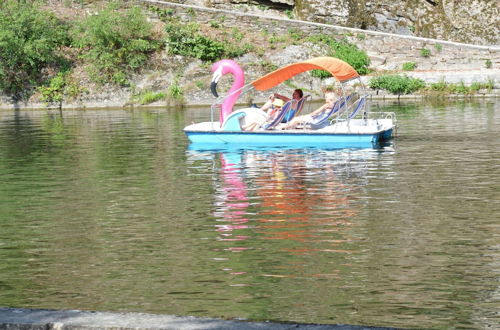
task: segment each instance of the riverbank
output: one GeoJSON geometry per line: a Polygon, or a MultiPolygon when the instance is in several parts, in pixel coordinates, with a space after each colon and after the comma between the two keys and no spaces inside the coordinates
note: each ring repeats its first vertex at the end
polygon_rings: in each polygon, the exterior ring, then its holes
{"type": "Polygon", "coordinates": [[[209,318],[183,317],[179,316],[138,313],[117,313],[68,310],[25,309],[13,308],[0,308],[0,329],[19,330],[59,329],[111,329],[115,330],[126,329],[191,329],[248,330],[286,330],[290,329],[307,330],[333,330],[392,329],[394,328],[374,327],[347,325],[305,324],[268,322],[251,322],[231,320],[224,320],[209,318]]]}
{"type": "MultiPolygon", "coordinates": [[[[431,84],[439,82],[443,82],[447,84],[462,84],[469,86],[474,83],[485,83],[490,82],[494,84],[495,88],[488,90],[484,89],[480,90],[473,94],[432,94],[418,93],[400,96],[388,93],[387,91],[366,89],[368,93],[373,101],[382,100],[412,99],[416,100],[430,98],[453,99],[467,99],[500,98],[500,69],[484,69],[482,70],[463,70],[419,71],[405,72],[404,74],[410,77],[422,79],[427,84],[431,84]]],[[[132,96],[124,90],[116,91],[116,96],[112,98],[108,98],[103,96],[96,96],[96,100],[88,100],[62,104],[62,109],[98,109],[121,108],[132,108],[136,109],[149,108],[164,108],[174,105],[169,100],[163,100],[144,105],[131,103],[128,99],[132,96]]],[[[60,109],[57,105],[49,105],[39,102],[20,101],[9,103],[4,98],[3,103],[0,99],[0,110],[9,110],[60,109]]],[[[215,100],[207,86],[206,91],[200,91],[186,95],[182,105],[193,107],[198,107],[209,106],[215,100]]],[[[267,94],[262,93],[251,99],[251,102],[257,103],[264,102],[267,94]]],[[[284,94],[291,93],[292,87],[282,86],[283,90],[277,91],[284,94]]],[[[361,79],[364,84],[368,85],[371,76],[362,76],[361,79]]],[[[321,99],[321,95],[315,95],[314,99],[321,99]]],[[[246,105],[245,101],[240,100],[242,106],[246,105]]]]}
{"type": "MultiPolygon", "coordinates": [[[[420,78],[429,83],[441,82],[468,85],[474,83],[487,83],[493,85],[493,89],[477,91],[471,96],[464,92],[457,97],[497,97],[500,73],[500,48],[495,46],[482,46],[425,38],[358,29],[290,19],[283,15],[277,17],[263,13],[258,15],[234,10],[225,10],[151,0],[139,0],[134,3],[142,4],[147,20],[151,23],[157,43],[161,46],[148,56],[148,61],[135,70],[124,72],[127,83],[119,86],[108,81],[102,84],[92,80],[89,69],[96,61],[84,61],[82,55],[77,56],[65,48],[60,50],[65,56],[74,57],[70,71],[61,85],[54,84],[51,100],[62,100],[61,109],[79,109],[121,107],[164,107],[175,103],[189,106],[211,104],[214,100],[209,88],[211,77],[210,66],[213,61],[170,51],[167,27],[175,30],[187,24],[203,32],[203,38],[217,42],[224,41],[224,45],[236,41],[238,46],[246,45],[244,49],[232,56],[244,69],[246,81],[252,81],[278,67],[317,56],[334,56],[330,42],[346,42],[350,45],[355,45],[369,57],[371,75],[362,77],[366,84],[372,76],[387,74],[401,74],[420,78]],[[402,71],[405,65],[412,65],[415,71],[402,71]],[[157,101],[146,100],[145,95],[154,97],[157,101]],[[174,96],[168,94],[172,90],[176,91],[174,96]]],[[[35,86],[27,87],[25,95],[16,102],[8,95],[0,93],[0,109],[43,109],[49,107],[43,101],[50,90],[45,84],[42,89],[35,86]]],[[[43,9],[51,11],[62,21],[71,22],[77,17],[84,17],[92,12],[100,12],[97,4],[69,7],[59,2],[52,2],[43,9]]],[[[295,88],[303,88],[308,93],[321,99],[320,87],[325,82],[306,73],[293,79],[289,86],[281,86],[272,92],[289,93],[295,88]]],[[[263,102],[270,91],[240,98],[243,104],[263,102]]],[[[399,98],[381,91],[370,91],[374,98],[399,98]]],[[[228,84],[221,78],[220,91],[228,90],[228,84]]],[[[47,85],[51,80],[54,72],[46,70],[47,85]]],[[[421,98],[429,95],[414,94],[405,98],[421,98]]],[[[59,104],[52,103],[49,108],[59,108],[59,104]]],[[[442,93],[437,97],[456,97],[442,93]]]]}

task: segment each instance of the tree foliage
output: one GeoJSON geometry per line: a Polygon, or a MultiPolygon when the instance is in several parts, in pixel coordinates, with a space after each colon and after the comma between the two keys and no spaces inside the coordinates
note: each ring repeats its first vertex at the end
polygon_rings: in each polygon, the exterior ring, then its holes
{"type": "Polygon", "coordinates": [[[59,67],[64,63],[63,58],[58,53],[60,46],[67,44],[68,40],[67,30],[62,22],[58,21],[51,13],[40,10],[31,3],[27,3],[10,0],[0,1],[0,89],[18,96],[28,87],[39,82],[42,77],[43,70],[49,66],[59,67]]]}
{"type": "Polygon", "coordinates": [[[166,42],[169,53],[197,58],[203,61],[214,61],[221,58],[225,51],[224,44],[215,40],[209,38],[203,35],[199,32],[199,28],[196,23],[192,23],[184,25],[171,23],[166,25],[165,30],[167,33],[167,37],[166,42]]]}
{"type": "Polygon", "coordinates": [[[80,56],[88,65],[88,71],[92,80],[101,83],[112,82],[127,85],[127,71],[139,69],[148,60],[148,54],[159,48],[159,43],[151,37],[152,33],[152,26],[138,7],[131,8],[124,12],[117,11],[113,3],[106,8],[95,15],[89,16],[77,23],[71,34],[73,38],[73,45],[80,50],[80,56]]]}
{"type": "Polygon", "coordinates": [[[393,94],[400,95],[405,94],[409,94],[419,90],[425,87],[425,82],[421,79],[398,75],[383,75],[371,79],[369,84],[370,88],[375,89],[384,89],[388,91],[393,94]]]}

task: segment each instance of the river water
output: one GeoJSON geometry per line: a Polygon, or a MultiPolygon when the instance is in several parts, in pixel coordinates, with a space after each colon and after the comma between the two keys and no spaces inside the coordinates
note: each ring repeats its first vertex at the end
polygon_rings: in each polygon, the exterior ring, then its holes
{"type": "Polygon", "coordinates": [[[210,118],[207,109],[94,110],[66,111],[0,111],[0,306],[39,308],[143,312],[243,319],[428,328],[497,328],[500,320],[500,101],[494,100],[425,103],[377,103],[372,108],[397,113],[399,125],[398,136],[388,145],[375,149],[246,149],[198,150],[189,146],[181,128],[190,123],[210,118]]]}

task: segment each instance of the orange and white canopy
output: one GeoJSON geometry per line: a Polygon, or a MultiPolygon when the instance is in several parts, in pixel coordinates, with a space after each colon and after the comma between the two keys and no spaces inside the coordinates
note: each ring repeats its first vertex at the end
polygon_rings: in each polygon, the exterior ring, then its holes
{"type": "Polygon", "coordinates": [[[341,83],[358,77],[359,75],[354,68],[347,63],[339,59],[331,57],[319,57],[291,64],[274,71],[250,83],[254,86],[254,88],[260,91],[264,91],[276,86],[300,73],[311,70],[318,69],[327,71],[341,83]]]}

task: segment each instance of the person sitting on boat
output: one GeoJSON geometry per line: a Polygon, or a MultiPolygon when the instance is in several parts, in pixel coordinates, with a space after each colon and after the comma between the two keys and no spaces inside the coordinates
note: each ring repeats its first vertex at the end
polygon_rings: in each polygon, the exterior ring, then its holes
{"type": "Polygon", "coordinates": [[[260,120],[252,122],[249,123],[243,126],[242,125],[242,130],[247,131],[254,131],[258,129],[268,122],[272,122],[280,112],[284,104],[284,101],[279,98],[276,97],[267,112],[267,118],[264,120],[260,120]]]}
{"type": "Polygon", "coordinates": [[[275,99],[280,99],[285,103],[291,100],[292,100],[292,103],[291,110],[296,110],[297,108],[298,102],[303,96],[303,91],[300,89],[295,89],[292,95],[291,99],[285,96],[275,93],[269,96],[268,100],[266,102],[260,109],[267,112],[272,108],[273,103],[275,99]]]}
{"type": "Polygon", "coordinates": [[[332,90],[326,90],[325,93],[325,104],[316,110],[308,114],[296,117],[289,122],[285,127],[285,129],[292,129],[296,128],[299,124],[306,124],[311,121],[314,117],[319,115],[324,112],[332,108],[338,97],[336,92],[332,90]]]}

